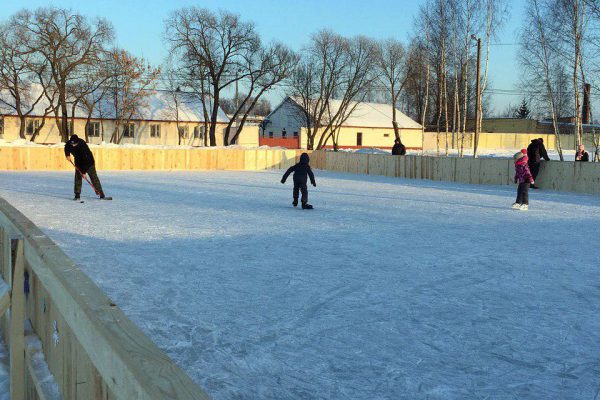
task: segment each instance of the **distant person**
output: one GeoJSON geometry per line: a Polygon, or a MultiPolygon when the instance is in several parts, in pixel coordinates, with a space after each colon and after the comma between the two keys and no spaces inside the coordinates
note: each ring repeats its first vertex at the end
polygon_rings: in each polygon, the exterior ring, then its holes
{"type": "Polygon", "coordinates": [[[396,138],[395,143],[392,149],[392,155],[405,155],[406,153],[406,149],[405,144],[404,146],[398,138],[397,140],[396,138]]]}
{"type": "Polygon", "coordinates": [[[589,154],[586,152],[583,144],[581,144],[578,146],[578,150],[576,153],[575,157],[575,161],[588,162],[589,162],[589,154]]]}
{"type": "Polygon", "coordinates": [[[86,142],[78,137],[77,135],[72,135],[65,145],[64,150],[65,155],[68,160],[71,161],[71,153],[75,158],[74,164],[76,168],[74,182],[74,200],[80,200],[81,189],[82,185],[82,174],[88,173],[97,195],[103,200],[105,197],[103,190],[95,168],[95,161],[93,155],[86,142]]]}
{"type": "Polygon", "coordinates": [[[518,183],[517,196],[515,203],[512,206],[513,209],[528,210],[528,193],[530,185],[534,185],[535,182],[528,165],[527,149],[524,149],[513,156],[515,167],[514,183],[518,183]]]}
{"type": "MultiPolygon", "coordinates": [[[[539,138],[531,141],[530,145],[527,148],[527,154],[529,161],[529,168],[534,181],[537,179],[541,165],[541,159],[548,161],[550,160],[543,142],[543,138],[539,138]]],[[[530,188],[536,189],[540,189],[536,185],[532,183],[530,188]]]]}
{"type": "Polygon", "coordinates": [[[311,184],[316,187],[314,175],[309,165],[309,157],[307,153],[302,153],[300,157],[300,161],[296,164],[288,169],[281,179],[281,183],[284,184],[291,173],[294,172],[293,179],[294,184],[293,193],[293,205],[295,208],[298,204],[299,191],[302,196],[301,199],[302,209],[313,209],[312,205],[308,204],[308,200],[307,177],[310,177],[311,184]]]}

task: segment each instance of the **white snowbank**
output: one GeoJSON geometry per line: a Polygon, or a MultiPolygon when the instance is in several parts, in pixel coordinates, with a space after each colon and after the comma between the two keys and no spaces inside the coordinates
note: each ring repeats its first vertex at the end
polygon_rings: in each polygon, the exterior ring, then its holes
{"type": "Polygon", "coordinates": [[[600,197],[532,191],[529,213],[509,209],[516,195],[513,187],[481,186],[316,172],[318,188],[309,188],[314,212],[291,208],[291,185],[280,185],[281,171],[257,173],[230,172],[176,173],[101,173],[100,178],[113,202],[94,201],[89,190],[84,194],[85,204],[71,202],[72,175],[68,173],[1,173],[0,193],[51,236],[111,298],[162,348],[215,399],[462,399],[466,398],[593,399],[600,385],[598,345],[600,338],[598,268],[600,257],[594,232],[600,221],[600,197]]]}
{"type": "MultiPolygon", "coordinates": [[[[280,150],[285,148],[280,147],[258,146],[260,147],[252,146],[244,146],[238,145],[205,147],[170,145],[153,145],[133,144],[129,143],[119,144],[103,142],[99,144],[87,144],[92,148],[121,148],[144,149],[197,149],[199,148],[207,150],[239,149],[265,149],[280,150]]],[[[45,144],[34,143],[24,139],[17,139],[12,141],[8,141],[4,139],[0,139],[0,147],[58,147],[63,148],[65,143],[45,144]]]]}

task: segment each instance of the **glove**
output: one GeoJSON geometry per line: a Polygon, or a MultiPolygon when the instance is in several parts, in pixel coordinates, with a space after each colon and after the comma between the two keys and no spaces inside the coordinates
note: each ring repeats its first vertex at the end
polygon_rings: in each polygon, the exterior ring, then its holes
{"type": "Polygon", "coordinates": [[[517,179],[514,179],[514,183],[516,184],[517,183],[517,179]]]}
{"type": "Polygon", "coordinates": [[[533,179],[531,182],[532,185],[535,185],[535,181],[533,179]]]}
{"type": "Polygon", "coordinates": [[[282,178],[281,183],[284,184],[285,184],[285,182],[282,178]]]}
{"type": "Polygon", "coordinates": [[[317,186],[315,182],[314,184],[311,185],[314,187],[316,187],[317,186]]]}

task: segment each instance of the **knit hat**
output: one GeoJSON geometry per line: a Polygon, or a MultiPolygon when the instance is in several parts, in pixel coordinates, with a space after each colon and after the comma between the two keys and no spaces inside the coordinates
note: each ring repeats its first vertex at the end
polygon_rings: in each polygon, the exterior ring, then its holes
{"type": "Polygon", "coordinates": [[[72,144],[76,144],[79,140],[78,136],[74,134],[70,137],[69,142],[72,144]]]}
{"type": "Polygon", "coordinates": [[[525,156],[522,151],[520,151],[518,152],[513,155],[513,159],[516,161],[519,160],[525,156]]]}

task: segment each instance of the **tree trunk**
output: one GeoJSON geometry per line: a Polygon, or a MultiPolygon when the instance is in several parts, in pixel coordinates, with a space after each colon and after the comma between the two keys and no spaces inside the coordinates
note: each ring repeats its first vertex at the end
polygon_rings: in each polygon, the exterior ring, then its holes
{"type": "Polygon", "coordinates": [[[217,145],[216,140],[216,129],[218,117],[218,113],[220,97],[219,89],[217,85],[213,85],[214,95],[213,99],[213,103],[211,115],[211,119],[209,135],[210,141],[210,146],[213,147],[217,145]]]}

